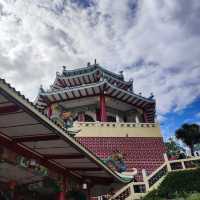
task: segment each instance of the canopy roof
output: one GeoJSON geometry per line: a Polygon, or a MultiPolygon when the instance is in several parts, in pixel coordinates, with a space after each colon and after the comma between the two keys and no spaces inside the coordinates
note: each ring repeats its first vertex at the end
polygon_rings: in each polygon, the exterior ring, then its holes
{"type": "Polygon", "coordinates": [[[50,169],[63,174],[71,173],[81,178],[111,180],[116,180],[123,183],[129,182],[127,180],[123,179],[110,169],[99,159],[91,152],[85,148],[73,138],[67,134],[67,130],[59,126],[42,113],[30,102],[2,79],[0,79],[0,144],[8,148],[21,155],[36,159],[43,165],[50,169]]]}
{"type": "Polygon", "coordinates": [[[50,104],[58,102],[62,102],[67,100],[71,100],[80,98],[89,97],[100,95],[104,91],[105,95],[114,98],[138,108],[140,108],[144,110],[148,121],[149,123],[153,123],[154,122],[155,112],[155,100],[151,98],[145,98],[132,92],[127,91],[119,88],[115,86],[110,83],[105,79],[97,83],[95,83],[79,86],[68,88],[61,89],[56,91],[43,92],[41,91],[38,97],[37,102],[36,104],[39,109],[44,109],[50,104]]]}
{"type": "Polygon", "coordinates": [[[58,73],[57,72],[56,78],[52,86],[52,89],[58,89],[68,87],[79,86],[77,85],[88,84],[98,82],[100,78],[105,78],[112,84],[116,84],[119,88],[127,90],[132,90],[133,81],[132,80],[128,81],[124,81],[124,77],[123,77],[122,71],[121,74],[117,74],[109,71],[104,68],[103,68],[97,64],[93,64],[95,65],[89,65],[88,67],[76,69],[74,70],[68,70],[64,67],[62,74],[58,73]]]}

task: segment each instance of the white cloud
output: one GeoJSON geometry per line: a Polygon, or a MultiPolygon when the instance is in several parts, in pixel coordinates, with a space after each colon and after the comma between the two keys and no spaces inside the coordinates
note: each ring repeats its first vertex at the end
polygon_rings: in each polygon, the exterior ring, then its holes
{"type": "Polygon", "coordinates": [[[27,96],[33,99],[36,95],[40,84],[47,86],[53,82],[56,71],[62,71],[60,66],[65,65],[70,68],[85,66],[88,61],[92,61],[95,57],[101,65],[115,71],[124,69],[127,78],[134,78],[134,88],[136,92],[141,92],[147,97],[152,91],[156,96],[159,118],[163,120],[163,115],[170,111],[176,111],[181,110],[200,96],[200,50],[199,46],[200,40],[200,23],[199,19],[200,7],[200,2],[193,0],[152,0],[144,1],[130,0],[118,1],[94,0],[90,7],[84,8],[68,1],[60,0],[46,0],[42,1],[36,0],[20,0],[12,1],[0,0],[0,74],[10,82],[18,89],[23,91],[27,96]]]}

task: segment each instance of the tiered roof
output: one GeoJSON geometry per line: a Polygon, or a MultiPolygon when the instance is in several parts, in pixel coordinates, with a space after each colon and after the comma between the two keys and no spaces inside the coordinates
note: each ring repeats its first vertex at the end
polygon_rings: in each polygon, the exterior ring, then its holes
{"type": "Polygon", "coordinates": [[[43,110],[49,105],[53,103],[66,101],[67,100],[72,100],[86,97],[90,97],[97,96],[103,93],[107,96],[113,98],[117,99],[128,104],[132,105],[145,111],[148,122],[154,122],[155,112],[155,101],[152,97],[146,98],[134,93],[132,89],[133,87],[133,80],[126,82],[122,73],[118,74],[113,73],[101,67],[96,63],[93,65],[88,65],[88,67],[72,70],[67,70],[64,67],[62,74],[57,73],[55,81],[50,90],[46,91],[45,92],[42,88],[39,93],[36,104],[38,108],[43,110]]]}
{"type": "Polygon", "coordinates": [[[88,66],[84,68],[81,68],[73,70],[66,70],[66,66],[63,66],[63,70],[62,74],[58,73],[57,72],[56,78],[52,86],[52,89],[58,89],[62,88],[79,86],[85,84],[89,84],[99,82],[99,80],[103,79],[107,79],[108,82],[122,89],[127,90],[132,90],[133,81],[132,80],[126,81],[124,79],[123,73],[121,70],[120,74],[113,73],[109,71],[95,63],[96,64],[92,65],[88,64],[88,66]]]}

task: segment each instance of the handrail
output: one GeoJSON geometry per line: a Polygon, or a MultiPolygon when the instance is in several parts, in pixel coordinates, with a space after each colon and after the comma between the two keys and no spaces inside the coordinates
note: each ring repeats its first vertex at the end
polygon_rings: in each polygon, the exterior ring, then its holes
{"type": "Polygon", "coordinates": [[[170,160],[167,162],[172,163],[176,163],[181,162],[192,161],[199,160],[200,158],[200,157],[194,157],[190,158],[183,159],[175,160],[170,160]]]}

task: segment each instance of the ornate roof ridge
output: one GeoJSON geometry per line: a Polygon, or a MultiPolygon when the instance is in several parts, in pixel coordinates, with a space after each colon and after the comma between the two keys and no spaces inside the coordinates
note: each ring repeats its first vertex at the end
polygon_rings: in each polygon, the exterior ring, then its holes
{"type": "Polygon", "coordinates": [[[67,70],[65,66],[63,66],[63,71],[61,77],[62,75],[66,77],[68,73],[69,77],[70,76],[72,75],[70,74],[77,73],[78,76],[78,72],[83,73],[81,74],[89,72],[96,69],[99,69],[111,75],[112,76],[121,80],[124,80],[124,78],[121,70],[121,74],[118,74],[110,71],[96,63],[91,65],[92,64],[88,63],[87,67],[78,68],[78,69],[67,70]]]}
{"type": "MultiPolygon", "coordinates": [[[[84,75],[88,75],[92,72],[94,72],[93,73],[97,71],[97,70],[102,68],[104,70],[104,71],[107,69],[105,69],[101,67],[98,67],[99,68],[95,68],[94,70],[90,72],[86,72],[81,74],[75,74],[68,76],[66,76],[62,74],[58,73],[56,74],[58,78],[64,79],[68,79],[68,77],[70,77],[74,78],[79,77],[84,75]]],[[[121,79],[117,79],[117,81],[123,82],[123,83],[127,85],[131,85],[132,83],[132,79],[131,79],[127,81],[121,79]]],[[[114,76],[113,78],[116,80],[116,78],[114,76]]],[[[113,72],[110,72],[107,70],[110,74],[111,73],[113,72]]]]}

